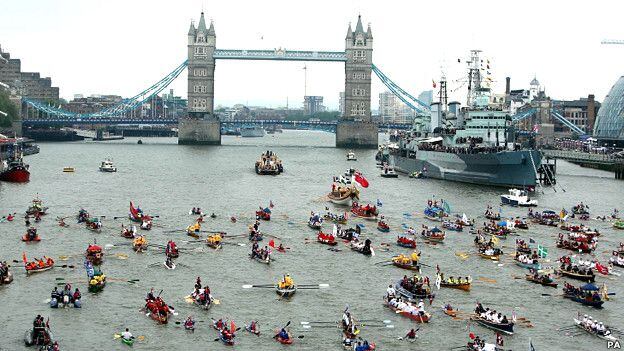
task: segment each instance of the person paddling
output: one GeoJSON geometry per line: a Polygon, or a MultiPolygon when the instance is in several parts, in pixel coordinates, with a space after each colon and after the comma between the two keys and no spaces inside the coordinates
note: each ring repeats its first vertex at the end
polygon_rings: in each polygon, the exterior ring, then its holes
{"type": "Polygon", "coordinates": [[[274,336],[274,338],[284,340],[288,340],[290,339],[290,335],[289,334],[286,330],[285,328],[282,328],[279,333],[274,336]]]}
{"type": "Polygon", "coordinates": [[[135,338],[134,337],[131,333],[130,333],[128,328],[126,328],[124,332],[121,333],[121,336],[124,340],[129,341],[135,338]]]}
{"type": "Polygon", "coordinates": [[[416,330],[412,328],[406,335],[405,338],[411,340],[417,339],[416,330]]]}

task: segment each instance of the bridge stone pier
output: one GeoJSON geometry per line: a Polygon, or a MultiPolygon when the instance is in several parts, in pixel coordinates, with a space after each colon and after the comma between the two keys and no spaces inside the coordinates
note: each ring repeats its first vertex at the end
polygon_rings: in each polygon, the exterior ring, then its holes
{"type": "Polygon", "coordinates": [[[203,11],[197,27],[191,22],[188,35],[188,117],[179,120],[178,144],[220,145],[221,141],[220,131],[221,123],[214,113],[214,77],[215,63],[217,59],[254,60],[311,61],[345,62],[345,114],[336,126],[336,146],[348,148],[378,148],[378,125],[371,122],[371,91],[373,38],[370,24],[365,31],[359,15],[355,30],[349,25],[345,41],[345,51],[332,52],[312,51],[292,51],[283,49],[267,50],[238,50],[216,49],[216,37],[213,23],[207,29],[203,11]]]}
{"type": "Polygon", "coordinates": [[[191,23],[188,33],[188,116],[180,120],[178,124],[178,144],[221,145],[220,122],[214,114],[214,78],[215,62],[214,55],[216,43],[216,36],[213,23],[207,29],[203,11],[196,29],[193,23],[191,23]]]}
{"type": "Polygon", "coordinates": [[[350,148],[378,148],[378,126],[371,122],[371,86],[373,39],[370,24],[365,32],[359,15],[355,30],[354,32],[349,24],[345,40],[345,52],[346,56],[345,67],[345,109],[343,119],[338,122],[336,130],[336,146],[350,148]]]}

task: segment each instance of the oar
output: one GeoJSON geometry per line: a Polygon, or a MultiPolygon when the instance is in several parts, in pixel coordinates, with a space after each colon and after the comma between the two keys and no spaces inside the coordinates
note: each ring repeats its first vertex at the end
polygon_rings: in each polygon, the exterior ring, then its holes
{"type": "Polygon", "coordinates": [[[243,285],[242,287],[243,289],[258,288],[274,288],[275,286],[276,285],[269,284],[257,285],[253,285],[249,284],[247,285],[243,285]]]}
{"type": "Polygon", "coordinates": [[[376,320],[360,320],[358,321],[362,323],[369,322],[381,322],[385,324],[389,324],[393,322],[390,320],[382,320],[384,321],[376,320]]]}
{"type": "Polygon", "coordinates": [[[314,287],[323,288],[327,288],[331,285],[324,283],[320,283],[322,284],[301,284],[297,285],[297,287],[301,288],[314,287]]]}
{"type": "Polygon", "coordinates": [[[338,322],[336,321],[314,321],[310,322],[306,321],[301,321],[300,323],[301,325],[318,324],[338,324],[338,322]]]}

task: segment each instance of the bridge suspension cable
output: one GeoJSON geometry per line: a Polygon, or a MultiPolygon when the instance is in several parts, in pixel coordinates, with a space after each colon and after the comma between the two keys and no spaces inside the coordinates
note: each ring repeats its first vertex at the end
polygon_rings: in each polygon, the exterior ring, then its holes
{"type": "Polygon", "coordinates": [[[574,124],[568,120],[558,112],[552,109],[550,113],[553,118],[554,118],[563,124],[570,129],[575,133],[581,136],[587,135],[587,133],[579,127],[574,124]]]}
{"type": "Polygon", "coordinates": [[[79,114],[57,107],[51,106],[47,103],[35,100],[24,98],[22,102],[35,109],[44,113],[60,117],[79,118],[110,117],[121,116],[130,111],[135,109],[161,92],[177,78],[182,71],[187,67],[188,61],[185,61],[160,80],[141,92],[130,98],[124,99],[115,105],[109,107],[97,112],[85,114],[79,114]]]}
{"type": "Polygon", "coordinates": [[[372,70],[378,77],[387,88],[393,93],[404,103],[409,107],[414,110],[420,113],[426,113],[430,111],[429,105],[419,100],[407,92],[395,83],[380,70],[376,65],[372,64],[372,70]],[[415,106],[419,105],[420,107],[415,106]]]}

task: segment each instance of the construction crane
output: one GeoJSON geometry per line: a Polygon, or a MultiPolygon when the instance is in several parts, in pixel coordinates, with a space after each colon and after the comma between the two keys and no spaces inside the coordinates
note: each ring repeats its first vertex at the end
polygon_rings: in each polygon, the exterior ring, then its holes
{"type": "Polygon", "coordinates": [[[602,39],[601,44],[606,45],[624,45],[624,40],[603,40],[602,39]]]}

